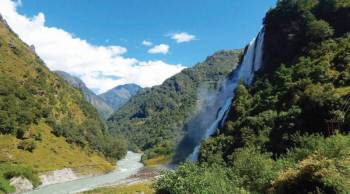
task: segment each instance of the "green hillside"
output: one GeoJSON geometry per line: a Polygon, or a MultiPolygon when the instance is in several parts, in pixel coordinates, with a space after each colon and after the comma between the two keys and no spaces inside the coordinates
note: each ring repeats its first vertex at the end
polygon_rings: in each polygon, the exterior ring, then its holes
{"type": "Polygon", "coordinates": [[[124,155],[126,147],[124,141],[116,138],[110,138],[105,125],[100,119],[97,112],[89,103],[85,101],[82,93],[69,85],[48,69],[40,58],[33,52],[31,48],[22,42],[14,32],[9,28],[4,20],[0,17],[0,191],[7,192],[6,180],[17,174],[9,172],[3,174],[2,165],[24,165],[35,172],[53,170],[68,167],[92,166],[92,170],[103,172],[113,169],[112,165],[108,162],[106,158],[119,158],[124,155]]]}
{"type": "Polygon", "coordinates": [[[325,194],[350,193],[350,137],[348,133],[350,129],[350,116],[348,111],[350,76],[350,0],[282,0],[277,2],[277,7],[268,11],[264,21],[265,30],[264,65],[251,86],[240,85],[237,89],[235,99],[233,103],[226,123],[216,136],[210,138],[202,143],[199,164],[186,163],[173,172],[167,172],[156,184],[157,193],[226,193],[311,194],[325,194]]]}
{"type": "Polygon", "coordinates": [[[236,66],[241,54],[241,50],[232,50],[230,51],[223,51],[216,53],[212,56],[208,57],[205,61],[196,65],[192,68],[185,69],[180,73],[168,79],[161,85],[146,89],[130,99],[131,100],[114,113],[109,120],[110,132],[117,134],[125,134],[129,141],[133,149],[149,150],[144,157],[152,157],[156,155],[167,155],[171,153],[174,148],[174,143],[184,134],[183,126],[190,118],[196,114],[198,99],[198,94],[200,89],[204,89],[211,90],[218,89],[221,83],[236,66]]]}
{"type": "Polygon", "coordinates": [[[61,71],[55,71],[55,73],[65,80],[68,83],[74,87],[78,89],[83,93],[86,100],[87,101],[96,108],[97,111],[103,119],[107,119],[113,112],[113,108],[108,105],[102,98],[95,94],[88,88],[82,80],[65,72],[61,71]]]}

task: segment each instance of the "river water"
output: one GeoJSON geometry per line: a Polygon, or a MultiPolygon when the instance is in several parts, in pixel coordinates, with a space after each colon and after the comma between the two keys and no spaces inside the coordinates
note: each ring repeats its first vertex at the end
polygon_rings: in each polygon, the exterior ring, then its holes
{"type": "Polygon", "coordinates": [[[103,175],[85,178],[67,182],[41,187],[35,190],[28,193],[29,194],[66,194],[75,193],[88,190],[106,185],[117,184],[132,175],[134,175],[143,168],[143,164],[140,162],[141,158],[141,154],[135,153],[129,151],[124,159],[117,162],[117,167],[115,171],[103,175]]]}

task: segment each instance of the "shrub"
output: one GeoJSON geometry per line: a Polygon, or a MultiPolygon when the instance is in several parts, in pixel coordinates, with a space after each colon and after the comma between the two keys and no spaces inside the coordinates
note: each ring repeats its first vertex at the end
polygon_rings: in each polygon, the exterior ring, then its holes
{"type": "Polygon", "coordinates": [[[127,151],[127,144],[126,140],[121,137],[116,137],[108,139],[106,144],[105,145],[104,150],[103,150],[105,155],[108,157],[114,158],[116,159],[120,159],[125,156],[125,155],[127,151]]]}
{"type": "Polygon", "coordinates": [[[173,152],[173,150],[174,144],[169,141],[165,141],[156,145],[152,148],[149,149],[145,151],[144,155],[142,157],[142,161],[143,161],[154,158],[158,156],[168,156],[172,154],[173,152]]]}
{"type": "Polygon", "coordinates": [[[18,144],[17,148],[20,149],[31,152],[34,152],[32,151],[36,148],[36,144],[34,140],[30,139],[25,139],[27,140],[23,140],[18,144]]]}
{"type": "Polygon", "coordinates": [[[307,31],[306,35],[312,40],[322,40],[330,37],[334,34],[334,30],[333,29],[326,21],[322,20],[311,20],[307,25],[307,31]]]}
{"type": "Polygon", "coordinates": [[[286,194],[292,194],[297,193],[301,194],[318,193],[323,193],[327,194],[336,193],[350,193],[350,186],[349,182],[350,176],[350,159],[349,154],[346,158],[329,159],[317,153],[300,162],[299,163],[296,168],[288,169],[285,171],[280,172],[278,178],[273,182],[272,187],[268,189],[267,193],[272,194],[277,194],[281,193],[286,194]]]}
{"type": "Polygon", "coordinates": [[[230,171],[220,166],[201,166],[191,162],[187,162],[174,171],[167,171],[163,172],[161,178],[156,182],[154,186],[157,194],[240,194],[249,193],[241,188],[235,187],[230,180],[229,175],[230,171]]]}
{"type": "Polygon", "coordinates": [[[252,147],[246,147],[248,148],[238,149],[233,155],[233,162],[232,169],[236,182],[239,186],[243,187],[249,191],[258,193],[262,193],[266,188],[269,183],[275,178],[277,174],[277,170],[275,165],[275,161],[271,158],[271,154],[267,153],[262,153],[259,149],[252,147]]]}
{"type": "Polygon", "coordinates": [[[40,185],[40,179],[37,174],[37,173],[32,170],[31,168],[21,165],[4,163],[0,163],[0,193],[2,192],[7,193],[11,193],[15,191],[15,188],[11,186],[9,180],[14,177],[19,177],[21,176],[28,179],[32,183],[34,187],[36,187],[40,185]]]}

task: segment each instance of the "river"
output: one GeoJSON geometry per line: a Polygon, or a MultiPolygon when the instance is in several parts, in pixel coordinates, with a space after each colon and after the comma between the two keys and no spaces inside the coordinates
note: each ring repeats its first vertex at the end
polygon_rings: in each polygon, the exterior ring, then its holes
{"type": "Polygon", "coordinates": [[[112,172],[102,175],[79,179],[67,182],[40,187],[35,190],[26,194],[67,194],[80,192],[107,185],[113,184],[117,184],[121,182],[130,176],[134,175],[143,168],[143,164],[140,162],[141,154],[135,153],[129,151],[124,159],[117,162],[117,168],[112,172]]]}

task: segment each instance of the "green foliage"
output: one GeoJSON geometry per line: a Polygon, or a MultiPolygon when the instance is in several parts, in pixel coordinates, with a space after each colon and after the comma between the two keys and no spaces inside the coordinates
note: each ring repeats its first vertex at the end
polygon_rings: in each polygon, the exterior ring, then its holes
{"type": "Polygon", "coordinates": [[[264,69],[268,71],[275,70],[282,62],[289,65],[295,63],[298,58],[303,55],[305,48],[311,43],[318,43],[326,38],[334,36],[338,37],[342,36],[350,31],[350,15],[348,14],[350,10],[350,5],[349,0],[280,0],[278,3],[276,8],[270,10],[267,14],[264,21],[265,31],[265,53],[264,55],[265,65],[264,69]]]}
{"type": "MultiPolygon", "coordinates": [[[[50,71],[39,57],[11,31],[1,18],[0,25],[0,37],[2,44],[0,48],[0,134],[9,134],[15,136],[20,139],[27,139],[27,138],[39,140],[42,138],[35,130],[39,122],[45,122],[52,128],[55,135],[65,137],[68,142],[96,151],[104,153],[108,157],[121,154],[115,154],[109,155],[110,151],[107,151],[110,145],[106,145],[107,139],[111,138],[107,131],[107,127],[99,117],[98,113],[89,103],[85,101],[83,94],[78,90],[70,86],[55,74],[50,71]]],[[[24,140],[19,144],[18,148],[31,151],[35,148],[35,143],[31,140],[24,140]]],[[[121,151],[126,152],[126,148],[121,148],[121,151]]]]}
{"type": "Polygon", "coordinates": [[[30,139],[25,139],[27,140],[23,140],[18,144],[17,148],[18,146],[18,149],[27,150],[25,151],[34,152],[32,151],[36,148],[36,144],[34,140],[30,139]]]}
{"type": "MultiPolygon", "coordinates": [[[[108,137],[106,141],[103,150],[104,148],[104,153],[108,156],[113,158],[120,159],[124,157],[125,156],[128,149],[127,142],[124,137],[108,137]]],[[[100,143],[102,142],[97,142],[100,143]]]]}
{"type": "Polygon", "coordinates": [[[242,149],[237,149],[232,156],[233,160],[232,168],[233,174],[236,180],[236,184],[243,188],[244,188],[253,193],[262,193],[266,188],[269,184],[276,176],[277,169],[276,168],[275,161],[271,158],[271,154],[266,153],[262,153],[257,149],[253,147],[249,147],[242,149]]]}
{"type": "Polygon", "coordinates": [[[279,0],[276,8],[270,10],[267,14],[264,22],[265,30],[264,63],[263,69],[256,76],[251,86],[246,86],[242,83],[236,88],[236,94],[224,127],[218,130],[219,134],[206,140],[201,146],[199,164],[190,166],[186,165],[179,167],[176,171],[164,175],[155,186],[160,193],[162,189],[168,193],[194,193],[198,190],[204,190],[212,186],[199,184],[206,180],[203,174],[209,173],[211,177],[223,180],[222,185],[230,185],[243,191],[251,193],[298,193],[302,194],[317,193],[350,193],[350,140],[349,129],[350,114],[342,108],[347,105],[350,65],[350,0],[279,0]],[[212,167],[218,166],[230,175],[222,179],[218,175],[210,174],[212,167]],[[327,120],[345,121],[333,131],[327,130],[327,120]]]}
{"type": "Polygon", "coordinates": [[[14,177],[23,177],[27,179],[32,182],[33,186],[35,187],[39,186],[40,182],[40,180],[36,172],[29,168],[21,165],[4,163],[0,163],[0,192],[9,193],[15,192],[15,188],[14,188],[9,184],[9,180],[14,177]]]}
{"type": "Polygon", "coordinates": [[[322,20],[314,20],[307,23],[307,36],[312,40],[322,40],[330,37],[334,34],[334,30],[332,28],[326,21],[322,20]]]}
{"type": "Polygon", "coordinates": [[[26,129],[30,124],[38,122],[38,116],[43,116],[43,108],[35,101],[33,96],[26,89],[27,85],[21,85],[17,83],[12,80],[5,74],[0,74],[0,129],[0,133],[7,134],[11,134],[15,135],[20,138],[22,138],[26,129]]]}
{"type": "Polygon", "coordinates": [[[337,134],[337,135],[327,138],[320,135],[302,136],[297,137],[297,142],[296,147],[283,157],[278,162],[286,164],[284,170],[280,171],[278,176],[266,193],[338,193],[350,193],[350,165],[349,161],[350,151],[350,136],[337,134]]]}
{"type": "Polygon", "coordinates": [[[271,154],[254,147],[238,148],[233,154],[229,156],[230,160],[226,165],[220,165],[213,163],[209,165],[205,162],[198,164],[189,162],[181,165],[174,171],[166,171],[156,183],[155,186],[157,193],[241,193],[298,193],[302,194],[317,193],[348,193],[350,188],[350,157],[350,135],[342,135],[338,134],[327,138],[321,135],[315,135],[295,136],[295,147],[286,154],[281,155],[278,159],[274,159],[271,154]]]}
{"type": "Polygon", "coordinates": [[[201,143],[201,149],[199,154],[199,158],[200,162],[210,164],[224,164],[225,161],[228,161],[227,157],[229,157],[227,153],[232,153],[230,147],[227,146],[232,144],[232,138],[227,136],[226,136],[221,135],[216,137],[210,138],[206,140],[201,143]]]}
{"type": "MultiPolygon", "coordinates": [[[[155,147],[162,147],[166,141],[174,145],[184,133],[183,129],[185,124],[190,118],[196,114],[198,101],[198,94],[200,89],[212,90],[217,89],[225,78],[237,65],[241,52],[240,50],[234,50],[232,51],[222,51],[217,53],[210,57],[208,57],[206,61],[195,66],[184,70],[180,73],[166,80],[162,85],[146,89],[134,96],[129,102],[119,109],[110,117],[109,122],[110,131],[114,134],[122,134],[126,136],[130,143],[129,147],[135,150],[146,150],[155,147]]],[[[146,153],[146,155],[155,155],[152,154],[160,151],[156,148],[146,153]]]]}
{"type": "Polygon", "coordinates": [[[175,171],[165,171],[160,178],[155,184],[156,193],[163,194],[249,194],[244,189],[238,188],[231,184],[230,179],[230,174],[225,168],[218,166],[207,167],[203,166],[199,166],[193,163],[188,162],[182,165],[175,171]]]}
{"type": "Polygon", "coordinates": [[[300,162],[297,167],[293,169],[289,169],[283,172],[281,172],[277,180],[275,180],[272,186],[267,193],[284,193],[288,194],[301,193],[326,193],[324,194],[333,193],[350,193],[349,175],[350,171],[349,164],[349,158],[343,159],[328,159],[323,157],[317,156],[310,156],[310,158],[300,162]]]}
{"type": "Polygon", "coordinates": [[[142,156],[142,161],[148,160],[156,157],[159,156],[163,155],[164,156],[168,156],[172,155],[174,147],[174,144],[169,141],[164,141],[145,151],[143,155],[142,156]]]}
{"type": "MultiPolygon", "coordinates": [[[[337,95],[336,88],[339,87],[343,88],[349,86],[347,81],[340,82],[337,80],[345,78],[341,74],[344,68],[348,70],[350,63],[345,64],[343,59],[349,56],[350,44],[350,36],[346,35],[345,36],[334,40],[328,40],[321,42],[319,46],[312,46],[305,55],[307,56],[299,58],[298,62],[292,66],[281,65],[273,75],[268,74],[259,76],[249,89],[242,85],[237,88],[236,93],[236,97],[232,106],[228,121],[221,132],[233,138],[231,145],[235,148],[252,145],[258,145],[266,149],[271,151],[276,155],[283,153],[293,145],[293,135],[298,132],[301,134],[312,133],[320,133],[327,134],[327,120],[338,118],[345,114],[344,110],[338,110],[346,103],[345,98],[337,95]]],[[[348,127],[344,126],[339,130],[348,131],[348,127]]]]}

